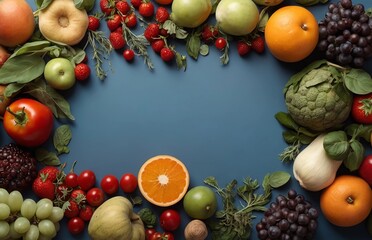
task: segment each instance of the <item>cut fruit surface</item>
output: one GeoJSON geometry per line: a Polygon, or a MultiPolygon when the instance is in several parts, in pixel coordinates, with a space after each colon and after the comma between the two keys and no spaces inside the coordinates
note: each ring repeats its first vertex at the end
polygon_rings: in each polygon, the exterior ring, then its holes
{"type": "Polygon", "coordinates": [[[189,174],[187,168],[181,161],[174,157],[169,155],[158,155],[147,160],[140,169],[138,175],[138,186],[143,196],[151,203],[155,205],[164,207],[173,205],[180,201],[186,193],[189,185],[189,174]]]}

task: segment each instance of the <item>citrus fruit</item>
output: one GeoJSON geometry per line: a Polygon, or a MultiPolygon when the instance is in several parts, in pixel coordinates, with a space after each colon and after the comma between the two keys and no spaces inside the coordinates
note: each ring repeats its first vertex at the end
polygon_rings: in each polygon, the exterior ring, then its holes
{"type": "Polygon", "coordinates": [[[168,5],[172,3],[174,1],[172,0],[155,0],[156,3],[163,5],[168,5]]]}
{"type": "Polygon", "coordinates": [[[337,177],[333,183],[323,191],[320,197],[320,207],[326,219],[334,225],[344,227],[350,227],[359,224],[367,218],[372,208],[372,192],[368,183],[360,177],[349,175],[342,175],[337,177]]]}
{"type": "Polygon", "coordinates": [[[186,193],[189,185],[189,174],[187,168],[181,161],[174,157],[169,155],[158,155],[147,160],[141,167],[138,174],[138,186],[143,196],[151,203],[155,205],[164,207],[173,205],[180,201],[186,193]]]}
{"type": "Polygon", "coordinates": [[[275,11],[268,19],[265,29],[265,38],[268,49],[276,58],[284,62],[297,62],[302,60],[309,56],[317,46],[318,38],[318,24],[316,18],[310,11],[303,7],[299,6],[285,6],[275,11]]]}

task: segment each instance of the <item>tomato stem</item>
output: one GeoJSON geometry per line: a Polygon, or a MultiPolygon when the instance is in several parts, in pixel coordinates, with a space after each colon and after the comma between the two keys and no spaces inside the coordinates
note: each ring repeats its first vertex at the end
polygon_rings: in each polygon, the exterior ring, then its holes
{"type": "Polygon", "coordinates": [[[24,110],[25,110],[25,107],[23,107],[21,111],[13,112],[8,106],[6,110],[14,116],[15,118],[16,123],[22,125],[26,122],[26,114],[24,110]]]}

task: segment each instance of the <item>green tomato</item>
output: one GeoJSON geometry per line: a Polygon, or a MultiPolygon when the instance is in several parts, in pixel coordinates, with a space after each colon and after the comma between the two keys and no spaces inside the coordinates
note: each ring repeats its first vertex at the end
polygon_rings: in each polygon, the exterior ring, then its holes
{"type": "Polygon", "coordinates": [[[61,90],[66,90],[70,88],[74,85],[76,80],[75,77],[74,67],[73,65],[68,59],[59,57],[61,58],[56,58],[49,60],[45,66],[44,73],[44,75],[45,79],[50,86],[56,89],[61,90]]]}
{"type": "Polygon", "coordinates": [[[203,220],[213,216],[217,209],[217,199],[216,195],[213,190],[208,187],[204,186],[196,186],[188,191],[184,197],[183,202],[183,206],[185,211],[190,217],[203,220]]]}
{"type": "Polygon", "coordinates": [[[253,31],[256,27],[259,21],[259,11],[256,4],[251,0],[221,0],[217,6],[215,14],[218,25],[221,30],[226,33],[235,36],[240,36],[247,35],[253,31]]]}
{"type": "Polygon", "coordinates": [[[200,26],[203,22],[207,20],[212,10],[212,5],[211,0],[173,0],[171,8],[171,13],[170,17],[177,26],[189,28],[194,28],[200,26]]]}

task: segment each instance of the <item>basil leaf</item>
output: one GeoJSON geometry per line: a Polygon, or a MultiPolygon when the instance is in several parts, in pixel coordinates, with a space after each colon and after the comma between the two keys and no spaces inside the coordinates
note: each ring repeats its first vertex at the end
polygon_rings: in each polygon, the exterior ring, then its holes
{"type": "Polygon", "coordinates": [[[289,129],[295,130],[296,132],[299,128],[299,126],[293,119],[290,115],[290,114],[283,112],[279,112],[275,114],[275,117],[280,124],[289,129]]]}
{"type": "Polygon", "coordinates": [[[37,148],[35,151],[35,157],[38,161],[43,163],[46,165],[58,166],[61,163],[58,157],[54,152],[50,152],[47,150],[43,148],[37,148]]]}
{"type": "Polygon", "coordinates": [[[278,188],[284,185],[290,180],[291,176],[290,174],[284,171],[278,171],[270,174],[269,179],[269,185],[273,188],[278,188]]]}
{"type": "Polygon", "coordinates": [[[25,86],[25,84],[11,83],[10,85],[9,83],[5,89],[4,96],[8,98],[12,98],[13,97],[19,93],[21,92],[21,91],[25,86]]]}
{"type": "Polygon", "coordinates": [[[284,140],[287,144],[292,144],[298,141],[299,141],[299,137],[297,133],[297,132],[290,130],[285,130],[287,131],[283,131],[282,135],[284,140]]]}
{"type": "Polygon", "coordinates": [[[352,150],[349,154],[346,160],[343,162],[346,168],[347,168],[351,171],[356,171],[360,166],[363,160],[364,154],[365,151],[363,146],[359,141],[355,140],[353,140],[350,144],[352,150]]]}
{"type": "Polygon", "coordinates": [[[70,128],[69,125],[64,124],[64,125],[59,126],[55,131],[53,138],[53,143],[58,155],[65,153],[69,153],[70,149],[69,151],[68,145],[70,142],[72,138],[72,133],[70,128]]]}
{"type": "Polygon", "coordinates": [[[201,41],[198,33],[193,32],[187,39],[186,44],[187,52],[193,59],[197,60],[199,55],[200,45],[201,47],[201,41]]]}
{"type": "Polygon", "coordinates": [[[372,92],[372,80],[370,74],[365,71],[361,69],[356,69],[352,68],[349,72],[343,74],[344,81],[347,88],[348,89],[355,94],[359,94],[362,95],[367,94],[372,92]]]}
{"type": "Polygon", "coordinates": [[[350,147],[346,133],[343,131],[333,131],[335,132],[330,132],[326,134],[323,141],[323,145],[324,149],[329,157],[335,160],[342,160],[346,159],[349,154],[350,150],[350,147]]]}
{"type": "Polygon", "coordinates": [[[16,56],[21,55],[28,53],[32,53],[33,52],[42,50],[51,45],[51,42],[44,40],[40,40],[42,41],[38,41],[28,42],[23,45],[19,48],[14,51],[14,53],[9,57],[12,58],[16,56]]]}

